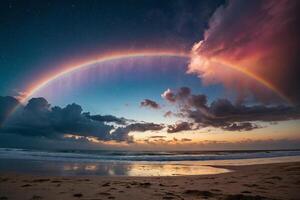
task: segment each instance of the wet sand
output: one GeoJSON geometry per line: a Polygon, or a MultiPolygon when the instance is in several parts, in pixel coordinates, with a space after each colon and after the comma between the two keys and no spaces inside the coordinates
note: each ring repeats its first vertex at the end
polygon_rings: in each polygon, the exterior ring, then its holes
{"type": "Polygon", "coordinates": [[[138,200],[147,199],[209,199],[242,200],[279,199],[285,200],[300,199],[300,162],[287,163],[267,164],[243,166],[222,166],[233,171],[232,172],[213,175],[189,176],[157,177],[112,177],[90,176],[42,176],[22,174],[8,174],[0,173],[0,200],[11,199],[30,200],[79,199],[85,200],[116,199],[134,199],[138,200]]]}

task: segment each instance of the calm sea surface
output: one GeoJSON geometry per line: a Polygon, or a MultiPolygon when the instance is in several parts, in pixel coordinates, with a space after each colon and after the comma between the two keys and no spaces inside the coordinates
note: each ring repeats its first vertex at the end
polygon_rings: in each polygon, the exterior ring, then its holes
{"type": "Polygon", "coordinates": [[[258,164],[300,161],[300,150],[278,151],[209,151],[204,151],[155,152],[110,151],[77,150],[55,151],[48,151],[0,148],[0,172],[25,173],[44,175],[61,175],[65,176],[82,175],[119,176],[165,176],[188,175],[199,175],[225,173],[230,170],[222,168],[208,166],[211,165],[217,166],[220,165],[241,165],[258,164]]]}

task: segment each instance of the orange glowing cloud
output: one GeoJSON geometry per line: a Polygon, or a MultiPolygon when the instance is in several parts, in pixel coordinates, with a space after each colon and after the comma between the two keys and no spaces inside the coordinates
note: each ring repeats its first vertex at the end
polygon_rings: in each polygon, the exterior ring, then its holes
{"type": "Polygon", "coordinates": [[[191,61],[189,67],[189,72],[198,74],[206,84],[222,83],[227,87],[236,89],[242,98],[246,96],[250,93],[260,100],[264,100],[274,98],[264,92],[251,80],[246,78],[241,74],[246,74],[264,85],[278,95],[284,100],[289,102],[298,103],[300,99],[299,94],[299,87],[300,83],[299,76],[300,72],[299,67],[300,63],[297,57],[299,53],[299,37],[300,32],[298,26],[299,18],[297,14],[297,9],[300,5],[298,1],[288,1],[284,0],[272,1],[240,1],[229,1],[228,5],[218,8],[212,17],[209,23],[209,29],[206,30],[203,40],[195,44],[191,53],[191,61]],[[235,73],[238,71],[243,73],[235,73]]]}

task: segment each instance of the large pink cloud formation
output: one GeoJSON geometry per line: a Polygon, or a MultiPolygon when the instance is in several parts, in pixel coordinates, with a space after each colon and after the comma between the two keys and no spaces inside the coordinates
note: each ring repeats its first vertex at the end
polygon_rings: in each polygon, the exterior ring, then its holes
{"type": "Polygon", "coordinates": [[[274,96],[267,94],[261,85],[263,85],[274,90],[277,96],[290,99],[294,103],[299,104],[300,100],[300,56],[299,52],[300,21],[297,13],[299,10],[300,1],[294,0],[253,0],[249,1],[235,0],[231,0],[225,5],[218,8],[209,21],[209,27],[205,32],[204,39],[194,45],[191,54],[191,60],[188,73],[197,73],[205,84],[223,83],[226,87],[236,89],[242,99],[250,94],[260,100],[274,100],[274,96]]]}

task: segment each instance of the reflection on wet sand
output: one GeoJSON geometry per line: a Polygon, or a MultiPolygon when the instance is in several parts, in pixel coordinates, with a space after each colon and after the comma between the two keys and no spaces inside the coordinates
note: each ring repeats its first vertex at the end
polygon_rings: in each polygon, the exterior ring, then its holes
{"type": "Polygon", "coordinates": [[[217,174],[222,173],[229,172],[229,170],[221,168],[216,168],[208,166],[192,165],[183,165],[167,164],[147,165],[143,165],[133,164],[135,165],[131,165],[131,167],[127,175],[132,176],[168,176],[189,175],[196,175],[213,174],[217,174]]]}
{"type": "Polygon", "coordinates": [[[0,163],[0,171],[15,172],[37,174],[44,175],[42,174],[53,175],[64,175],[68,176],[81,175],[89,175],[112,176],[167,176],[190,175],[198,175],[217,174],[222,173],[229,172],[229,170],[221,168],[217,168],[209,166],[203,166],[199,164],[188,163],[172,163],[166,162],[155,163],[143,162],[135,163],[127,162],[129,163],[121,162],[103,162],[93,163],[83,162],[79,163],[73,162],[55,162],[45,161],[23,160],[19,160],[7,159],[0,163]]]}
{"type": "Polygon", "coordinates": [[[224,173],[230,171],[222,168],[216,168],[208,166],[193,165],[177,164],[147,164],[125,163],[127,164],[119,163],[103,163],[97,164],[79,163],[81,164],[75,163],[63,163],[63,170],[68,174],[94,174],[108,176],[167,176],[190,175],[194,175],[215,174],[224,173]]]}
{"type": "Polygon", "coordinates": [[[68,176],[85,175],[114,176],[168,176],[191,175],[204,175],[224,173],[231,171],[223,168],[221,168],[227,165],[238,165],[261,164],[271,163],[292,162],[300,161],[300,156],[293,156],[291,157],[267,158],[232,160],[202,161],[166,162],[74,162],[52,161],[27,160],[17,159],[1,159],[0,166],[0,171],[4,172],[27,173],[41,175],[64,175],[68,176]],[[213,166],[221,166],[219,167],[211,167],[213,166]]]}

